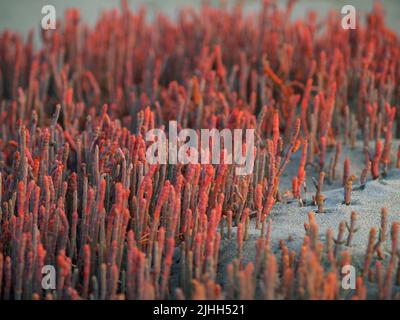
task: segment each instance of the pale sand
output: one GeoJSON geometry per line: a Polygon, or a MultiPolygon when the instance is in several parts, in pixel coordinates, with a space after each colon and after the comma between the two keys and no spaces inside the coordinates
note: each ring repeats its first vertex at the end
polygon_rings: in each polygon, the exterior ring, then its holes
{"type": "MultiPolygon", "coordinates": [[[[361,270],[370,230],[374,226],[379,230],[381,223],[381,209],[384,207],[388,209],[388,220],[389,224],[388,239],[383,246],[386,255],[390,255],[390,228],[393,221],[400,221],[400,169],[391,169],[386,177],[371,181],[370,175],[364,190],[359,189],[359,177],[364,165],[364,156],[361,143],[358,143],[354,151],[343,145],[340,162],[337,168],[337,180],[332,186],[325,181],[323,193],[326,198],[325,205],[325,213],[317,214],[317,207],[313,205],[302,206],[296,201],[290,201],[286,203],[277,203],[274,207],[270,216],[272,223],[271,244],[274,252],[279,253],[279,241],[283,239],[290,250],[294,250],[298,253],[305,235],[304,222],[308,222],[308,212],[314,211],[319,228],[320,240],[324,242],[327,229],[332,228],[336,237],[339,225],[342,220],[350,222],[351,211],[357,212],[356,228],[358,229],[353,238],[351,247],[342,246],[342,250],[350,250],[352,254],[352,264],[356,267],[357,273],[361,270]],[[357,176],[350,206],[343,204],[344,198],[344,191],[341,186],[343,170],[343,164],[346,154],[351,162],[351,173],[357,176]]],[[[225,283],[225,273],[226,265],[232,261],[237,255],[236,228],[234,228],[231,240],[225,239],[221,241],[218,278],[221,283],[225,283]]],[[[256,241],[260,236],[260,231],[255,228],[254,219],[250,227],[248,240],[244,242],[243,255],[243,265],[255,260],[255,247],[256,241]]],[[[280,192],[290,189],[292,177],[297,173],[300,151],[294,156],[280,185],[280,192]]],[[[311,174],[316,170],[309,168],[307,172],[307,184],[308,192],[306,196],[307,202],[310,203],[315,192],[315,188],[311,180],[311,174]]],[[[397,150],[398,141],[393,141],[392,150],[397,150]]],[[[374,151],[374,144],[370,143],[370,149],[374,151]]],[[[333,151],[329,151],[327,158],[328,160],[333,151]]],[[[375,291],[372,285],[369,294],[375,291]]],[[[348,234],[347,229],[344,236],[346,240],[348,234]]],[[[391,159],[395,162],[395,153],[391,159]]]]}
{"type": "MultiPolygon", "coordinates": [[[[275,204],[270,216],[272,221],[271,248],[279,257],[279,240],[284,240],[289,249],[298,253],[305,235],[304,222],[308,222],[308,215],[309,211],[314,211],[318,227],[320,240],[324,242],[326,237],[326,232],[329,228],[333,229],[336,238],[340,221],[350,222],[351,211],[357,211],[356,227],[358,230],[354,235],[351,246],[342,245],[341,250],[349,250],[352,254],[352,263],[356,268],[357,274],[361,272],[371,226],[379,230],[381,223],[381,209],[384,207],[388,209],[388,230],[387,241],[382,246],[385,255],[390,256],[390,229],[393,221],[400,221],[400,169],[393,168],[396,158],[396,151],[399,144],[399,140],[392,142],[392,167],[385,178],[374,180],[369,176],[365,189],[359,190],[359,178],[364,165],[364,155],[361,141],[357,144],[355,149],[351,149],[347,146],[343,146],[341,155],[337,170],[337,179],[331,186],[326,179],[323,189],[323,193],[326,198],[325,205],[325,213],[321,214],[316,213],[317,207],[313,205],[301,206],[293,200],[275,204]],[[343,204],[344,197],[342,185],[343,164],[346,154],[350,160],[351,174],[355,174],[357,178],[354,184],[354,190],[352,194],[352,203],[348,206],[343,204]]],[[[217,277],[216,281],[224,286],[226,278],[226,266],[237,257],[237,228],[233,227],[231,240],[227,239],[226,231],[224,237],[221,241],[217,277]]],[[[255,261],[255,248],[256,242],[262,232],[256,229],[254,219],[252,219],[249,231],[249,239],[243,244],[243,265],[255,261]]],[[[301,151],[299,150],[292,158],[280,182],[280,191],[283,193],[291,188],[291,179],[297,172],[301,151]]],[[[312,174],[316,177],[316,170],[308,167],[307,174],[307,180],[308,192],[305,197],[310,204],[315,193],[315,189],[311,179],[312,174]]],[[[178,282],[179,265],[177,248],[172,269],[173,287],[179,286],[178,282]]],[[[368,282],[367,284],[369,298],[376,298],[377,286],[368,282]]],[[[342,296],[352,297],[354,290],[342,291],[342,296]]],[[[328,164],[333,150],[328,150],[327,157],[328,164]]],[[[400,287],[394,287],[392,292],[400,292],[400,287]]],[[[374,152],[374,143],[370,143],[370,151],[374,152]]],[[[346,229],[344,239],[347,240],[348,233],[346,229]]],[[[382,263],[387,263],[387,258],[382,263]]]]}

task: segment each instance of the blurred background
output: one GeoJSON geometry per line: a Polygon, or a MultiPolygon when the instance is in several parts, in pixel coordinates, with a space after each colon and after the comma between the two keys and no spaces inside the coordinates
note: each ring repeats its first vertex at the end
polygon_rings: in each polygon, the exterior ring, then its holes
{"type": "MultiPolygon", "coordinates": [[[[120,0],[0,0],[0,32],[7,28],[26,34],[31,28],[39,28],[42,17],[41,10],[44,5],[50,4],[55,6],[58,17],[62,17],[65,9],[71,7],[80,8],[83,19],[92,26],[100,12],[106,9],[120,6],[120,0]]],[[[355,6],[357,12],[362,14],[371,10],[375,0],[298,0],[293,13],[293,18],[303,17],[306,12],[312,9],[318,12],[320,17],[325,15],[327,11],[331,9],[340,11],[342,6],[348,4],[355,6]]],[[[173,17],[177,12],[180,7],[189,5],[197,7],[201,5],[202,0],[128,0],[130,7],[136,9],[143,5],[147,8],[148,17],[151,19],[155,13],[162,11],[173,17]]],[[[395,31],[400,34],[400,0],[380,0],[385,10],[388,24],[395,31]]],[[[247,10],[257,10],[260,6],[261,0],[241,0],[247,10]]],[[[208,0],[208,2],[214,5],[220,4],[221,0],[208,0]]],[[[223,0],[228,5],[232,5],[239,0],[223,0]]],[[[287,0],[278,0],[279,4],[284,5],[287,0]]]]}

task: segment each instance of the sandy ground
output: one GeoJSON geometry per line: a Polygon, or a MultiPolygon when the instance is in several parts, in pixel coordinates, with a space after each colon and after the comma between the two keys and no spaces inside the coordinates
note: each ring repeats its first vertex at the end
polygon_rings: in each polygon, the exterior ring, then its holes
{"type": "MultiPolygon", "coordinates": [[[[336,237],[341,220],[350,223],[351,212],[355,211],[357,215],[356,226],[358,230],[355,234],[350,248],[342,244],[342,249],[350,250],[352,254],[352,262],[358,273],[362,265],[371,227],[376,227],[378,231],[381,224],[381,210],[384,206],[388,211],[389,233],[392,221],[400,221],[400,169],[391,169],[386,177],[375,180],[368,179],[365,189],[359,190],[359,177],[363,168],[364,160],[361,143],[358,143],[356,149],[351,150],[347,147],[343,147],[340,161],[337,171],[337,181],[331,185],[325,182],[323,192],[326,198],[325,205],[325,213],[317,214],[317,207],[313,205],[300,206],[298,202],[278,203],[274,206],[270,217],[272,221],[271,246],[274,252],[278,252],[279,241],[284,239],[289,249],[298,253],[305,235],[304,222],[308,222],[308,212],[314,211],[319,229],[319,239],[324,242],[328,228],[332,228],[336,237]],[[351,174],[355,174],[357,177],[352,194],[352,203],[348,206],[344,204],[344,190],[341,185],[344,159],[347,154],[351,162],[351,174]]],[[[220,276],[218,281],[225,282],[225,266],[237,256],[236,231],[235,227],[231,241],[226,239],[222,240],[221,245],[219,264],[220,276]]],[[[249,240],[244,242],[243,255],[244,264],[255,260],[255,247],[256,241],[260,236],[260,230],[256,230],[254,220],[250,227],[250,235],[249,240]]],[[[294,157],[288,168],[286,176],[282,178],[280,190],[284,191],[289,189],[291,178],[297,172],[299,151],[294,157]]],[[[306,195],[307,202],[311,203],[312,197],[315,193],[315,189],[311,181],[311,170],[309,170],[307,179],[308,191],[306,195]]],[[[390,234],[387,241],[383,246],[385,254],[389,255],[390,243],[390,234]]],[[[398,146],[398,141],[393,143],[392,149],[398,146]]],[[[344,236],[346,240],[348,234],[347,229],[344,236]]],[[[375,290],[371,290],[370,295],[375,290]]]]}
{"type": "MultiPolygon", "coordinates": [[[[300,206],[297,201],[287,200],[275,205],[270,216],[272,222],[271,243],[272,250],[279,256],[279,241],[284,240],[289,249],[299,253],[305,234],[304,222],[308,222],[308,213],[313,210],[317,221],[320,241],[325,242],[327,229],[332,228],[335,239],[337,235],[339,224],[343,221],[350,223],[352,210],[357,213],[356,227],[357,231],[354,235],[351,246],[341,245],[341,251],[350,250],[352,257],[352,264],[358,273],[362,270],[370,229],[375,226],[378,231],[381,225],[381,210],[384,206],[388,211],[388,239],[382,246],[384,255],[390,255],[390,229],[393,221],[400,221],[400,169],[391,168],[386,177],[373,180],[370,175],[363,191],[359,187],[359,177],[364,165],[364,158],[362,142],[358,142],[355,149],[351,149],[347,146],[343,146],[341,155],[337,170],[337,177],[335,182],[330,185],[325,181],[323,193],[326,198],[325,205],[325,213],[318,215],[316,206],[310,204],[315,193],[315,189],[311,179],[312,173],[316,171],[310,168],[307,172],[307,183],[308,193],[302,198],[306,198],[308,205],[300,206]],[[344,190],[341,184],[344,160],[347,155],[350,160],[350,172],[358,177],[353,186],[352,199],[350,206],[343,204],[344,198],[344,190]]],[[[226,232],[224,237],[221,241],[218,268],[217,281],[224,286],[226,279],[226,267],[233,259],[237,258],[237,228],[233,227],[231,240],[227,239],[226,232]]],[[[262,232],[256,228],[252,219],[249,231],[249,239],[243,244],[243,265],[256,260],[256,243],[262,232]]],[[[279,190],[283,193],[290,188],[292,176],[296,175],[301,151],[298,151],[293,157],[287,168],[286,173],[281,179],[279,190]]],[[[376,285],[368,282],[368,298],[375,298],[377,290],[376,285]]],[[[179,263],[176,259],[172,269],[172,277],[177,281],[176,275],[179,270],[179,263]]],[[[400,142],[398,139],[392,143],[392,151],[396,150],[400,142]]],[[[351,289],[342,293],[351,297],[354,293],[351,289]]],[[[327,153],[327,160],[332,155],[333,149],[327,153]]],[[[393,287],[394,292],[400,292],[400,287],[393,287]]],[[[347,240],[348,233],[346,229],[344,239],[347,240]]],[[[392,156],[393,163],[396,158],[393,151],[392,156]]],[[[373,150],[373,142],[369,148],[373,150]]]]}

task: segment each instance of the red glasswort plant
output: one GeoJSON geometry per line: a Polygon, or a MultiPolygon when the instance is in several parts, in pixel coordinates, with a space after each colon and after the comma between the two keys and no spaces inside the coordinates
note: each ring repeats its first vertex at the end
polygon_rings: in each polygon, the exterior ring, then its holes
{"type": "MultiPolygon", "coordinates": [[[[344,145],[354,147],[358,133],[364,138],[368,152],[368,140],[376,139],[375,153],[368,157],[362,180],[363,185],[370,169],[374,180],[390,169],[392,137],[400,138],[398,105],[400,98],[400,41],[386,26],[379,5],[368,16],[367,25],[352,31],[343,30],[334,14],[329,16],[323,29],[313,13],[308,20],[290,21],[293,0],[283,9],[265,0],[259,13],[245,13],[239,4],[231,10],[203,5],[200,10],[182,9],[176,21],[159,13],[153,22],[146,21],[144,8],[134,13],[123,0],[121,10],[104,11],[93,29],[80,20],[79,10],[69,9],[57,30],[41,32],[42,45],[35,49],[32,32],[25,41],[19,34],[6,30],[0,35],[0,298],[5,299],[250,299],[339,299],[345,296],[340,288],[340,267],[351,260],[351,252],[343,250],[345,223],[340,224],[337,240],[330,229],[324,243],[320,241],[317,218],[310,212],[304,240],[299,251],[291,251],[283,240],[277,253],[270,248],[274,205],[284,200],[280,184],[295,153],[302,149],[297,174],[293,177],[293,196],[300,201],[309,168],[316,168],[320,176],[316,198],[320,213],[324,211],[322,189],[327,152],[336,149],[328,174],[331,183],[336,180],[336,168],[344,145]],[[146,131],[164,127],[170,119],[177,120],[179,128],[256,129],[255,170],[248,176],[236,176],[234,165],[217,164],[151,165],[146,161],[146,131]],[[41,285],[43,265],[54,265],[57,271],[57,288],[53,291],[44,291],[41,285]],[[256,242],[256,258],[251,263],[242,258],[255,219],[260,235],[256,242]],[[219,262],[221,243],[235,242],[238,248],[224,270],[219,262]],[[219,276],[226,275],[224,283],[219,276]]],[[[380,298],[393,298],[393,277],[400,283],[397,249],[398,224],[393,224],[389,266],[375,260],[386,238],[380,235],[379,246],[375,244],[376,230],[372,228],[363,268],[353,299],[366,299],[368,282],[378,283],[380,298]]],[[[345,162],[343,184],[349,184],[349,161],[345,162]]],[[[348,247],[354,232],[355,214],[349,228],[348,247]]]]}

